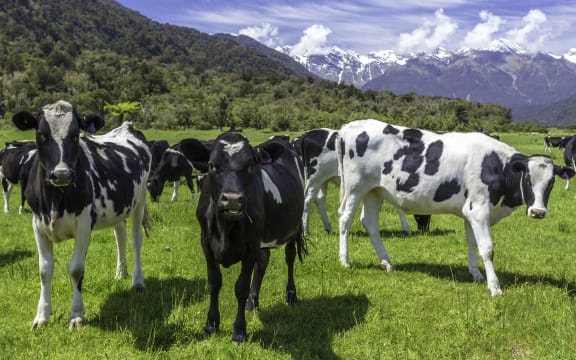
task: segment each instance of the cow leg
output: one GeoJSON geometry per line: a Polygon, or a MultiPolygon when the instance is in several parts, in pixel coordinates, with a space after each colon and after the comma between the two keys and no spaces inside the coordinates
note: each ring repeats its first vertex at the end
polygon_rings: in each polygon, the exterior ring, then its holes
{"type": "Polygon", "coordinates": [[[254,259],[249,258],[243,260],[240,274],[235,285],[235,293],[237,300],[237,310],[236,319],[234,323],[234,333],[232,338],[232,342],[237,344],[245,341],[247,336],[246,329],[245,309],[247,300],[250,292],[250,282],[255,263],[254,259]]]}
{"type": "Polygon", "coordinates": [[[173,182],[173,193],[171,199],[172,202],[176,201],[178,196],[179,184],[179,180],[177,180],[173,182]]]}
{"type": "Polygon", "coordinates": [[[185,178],[187,185],[191,192],[192,198],[194,200],[196,196],[195,189],[194,191],[194,186],[192,176],[188,175],[184,177],[185,178]]]}
{"type": "Polygon", "coordinates": [[[467,239],[468,249],[469,271],[472,276],[474,280],[479,282],[484,281],[484,277],[479,269],[477,257],[477,245],[473,230],[470,224],[467,220],[465,220],[466,241],[467,239]]]}
{"type": "MultiPolygon", "coordinates": [[[[297,298],[296,288],[294,280],[294,265],[296,257],[296,239],[287,243],[285,247],[285,260],[287,265],[288,275],[288,279],[286,289],[286,303],[289,305],[296,305],[298,301],[297,298]]],[[[297,236],[301,236],[300,234],[297,236]]]]}
{"type": "Polygon", "coordinates": [[[252,283],[249,295],[246,304],[246,310],[252,311],[259,306],[259,295],[261,286],[267,267],[269,263],[270,253],[270,249],[264,248],[260,249],[260,253],[254,267],[254,271],[252,283]]]}
{"type": "MultiPolygon", "coordinates": [[[[390,261],[389,257],[381,239],[379,225],[379,215],[382,205],[384,199],[378,189],[374,189],[368,193],[367,193],[363,200],[363,207],[361,216],[361,220],[364,226],[367,231],[373,246],[380,260],[381,266],[385,267],[387,271],[393,271],[393,266],[390,261]]],[[[398,210],[400,215],[404,214],[399,210],[398,210]]]]}
{"type": "Polygon", "coordinates": [[[117,249],[117,264],[115,278],[118,279],[124,279],[128,276],[126,255],[127,233],[127,226],[125,220],[116,225],[114,229],[114,233],[116,241],[117,249]]]}
{"type": "Polygon", "coordinates": [[[51,312],[51,281],[53,274],[54,263],[53,252],[53,243],[42,234],[38,229],[36,222],[42,221],[34,217],[33,226],[34,234],[38,251],[39,261],[39,272],[41,283],[40,295],[36,315],[33,321],[32,328],[34,329],[42,326],[48,323],[51,312]]]}
{"type": "Polygon", "coordinates": [[[3,195],[4,199],[4,212],[7,213],[9,212],[9,205],[10,195],[13,185],[10,183],[4,178],[2,178],[3,195]]]}
{"type": "Polygon", "coordinates": [[[26,182],[22,180],[20,180],[19,183],[20,183],[21,191],[21,203],[19,209],[19,214],[21,214],[24,212],[25,206],[25,198],[26,182]]]}
{"type": "Polygon", "coordinates": [[[321,187],[316,197],[316,204],[324,226],[325,231],[329,234],[332,233],[332,227],[329,219],[327,213],[326,198],[328,182],[325,182],[321,187]]]}
{"type": "Polygon", "coordinates": [[[75,243],[73,255],[69,265],[69,273],[71,278],[73,289],[73,297],[71,309],[71,314],[69,324],[69,329],[82,326],[84,319],[84,306],[82,292],[82,284],[85,273],[85,261],[88,247],[90,240],[90,234],[91,230],[89,226],[79,226],[75,235],[75,243]]]}
{"type": "MultiPolygon", "coordinates": [[[[309,225],[308,227],[310,209],[312,202],[316,200],[318,193],[321,189],[316,185],[313,184],[309,181],[307,181],[304,193],[305,194],[304,201],[304,205],[302,219],[302,223],[305,235],[309,235],[309,225]]],[[[318,206],[318,207],[320,211],[320,206],[318,206]]]]}
{"type": "Polygon", "coordinates": [[[134,207],[132,218],[132,245],[134,253],[134,266],[132,288],[137,291],[140,291],[144,289],[144,279],[141,262],[141,251],[143,239],[143,224],[144,214],[146,210],[145,199],[146,193],[143,192],[140,204],[142,205],[134,207]]]}
{"type": "Polygon", "coordinates": [[[408,224],[406,217],[403,211],[398,208],[396,208],[397,211],[399,216],[403,232],[408,235],[411,235],[411,231],[408,224]]]}
{"type": "MultiPolygon", "coordinates": [[[[499,281],[495,272],[493,264],[494,246],[491,237],[489,224],[487,220],[483,221],[480,221],[469,219],[469,225],[465,225],[470,227],[477,244],[479,253],[484,263],[488,288],[490,291],[492,296],[502,295],[502,291],[500,287],[499,281]]],[[[470,248],[471,240],[467,240],[470,248]]],[[[467,230],[467,238],[468,236],[469,230],[467,230]]],[[[470,263],[470,267],[472,267],[473,263],[470,263]]]]}
{"type": "Polygon", "coordinates": [[[219,306],[218,302],[219,294],[222,284],[222,274],[219,265],[215,263],[212,253],[205,253],[205,257],[207,266],[207,271],[208,289],[210,296],[210,301],[208,314],[206,324],[204,330],[205,334],[208,335],[219,332],[220,318],[219,306]]]}
{"type": "Polygon", "coordinates": [[[354,219],[354,216],[358,208],[361,198],[358,194],[353,193],[349,193],[343,197],[338,211],[339,215],[339,259],[341,264],[346,267],[350,267],[348,251],[348,239],[351,226],[354,219]]]}

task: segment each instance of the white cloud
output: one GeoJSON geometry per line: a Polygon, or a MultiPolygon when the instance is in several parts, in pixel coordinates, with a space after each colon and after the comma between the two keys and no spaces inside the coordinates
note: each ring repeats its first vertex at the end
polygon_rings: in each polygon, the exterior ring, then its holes
{"type": "Polygon", "coordinates": [[[239,34],[248,36],[264,44],[269,47],[273,48],[279,45],[279,40],[278,36],[279,32],[278,28],[268,23],[264,23],[259,26],[255,26],[244,28],[239,31],[239,34]]]}
{"type": "Polygon", "coordinates": [[[458,27],[457,23],[453,22],[451,18],[445,15],[443,9],[437,9],[433,20],[425,20],[423,25],[414,30],[410,33],[401,33],[398,42],[398,50],[402,53],[413,51],[422,51],[434,49],[440,46],[455,32],[458,27]]]}
{"type": "Polygon", "coordinates": [[[302,55],[323,54],[327,54],[330,50],[326,46],[328,35],[332,34],[332,30],[324,25],[314,24],[303,31],[303,35],[298,43],[293,46],[291,50],[291,55],[302,56],[302,55]]]}
{"type": "Polygon", "coordinates": [[[548,21],[545,13],[537,9],[529,11],[527,15],[522,18],[524,26],[520,28],[515,28],[507,33],[510,39],[530,52],[536,52],[542,49],[545,40],[550,35],[549,31],[541,26],[548,21]]]}
{"type": "Polygon", "coordinates": [[[504,22],[499,16],[496,16],[491,13],[487,11],[480,11],[480,17],[482,22],[476,25],[473,30],[467,33],[462,45],[467,48],[484,48],[488,46],[492,40],[492,35],[498,32],[501,24],[504,22]]]}

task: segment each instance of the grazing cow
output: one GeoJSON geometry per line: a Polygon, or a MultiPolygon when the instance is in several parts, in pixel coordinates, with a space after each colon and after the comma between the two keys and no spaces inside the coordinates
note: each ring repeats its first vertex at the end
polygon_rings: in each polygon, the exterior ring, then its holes
{"type": "MultiPolygon", "coordinates": [[[[572,136],[567,138],[564,151],[564,161],[566,166],[571,168],[576,171],[576,136],[572,136]]],[[[565,188],[566,192],[569,188],[570,182],[570,178],[566,178],[566,183],[565,188]]]]}
{"type": "Polygon", "coordinates": [[[132,231],[132,241],[135,259],[132,285],[135,290],[141,290],[144,286],[140,257],[142,238],[142,229],[146,219],[146,182],[150,169],[151,154],[143,135],[132,127],[132,123],[126,123],[104,135],[96,136],[84,136],[80,130],[94,132],[103,126],[104,122],[100,117],[93,115],[81,118],[73,107],[64,100],[42,107],[37,117],[25,111],[15,114],[12,121],[21,130],[35,129],[38,152],[31,166],[29,179],[26,191],[26,198],[33,213],[32,225],[39,255],[39,268],[41,283],[40,299],[32,328],[37,328],[47,323],[51,312],[51,283],[54,267],[53,244],[74,237],[74,252],[69,265],[69,271],[73,288],[73,295],[69,328],[81,326],[84,319],[84,306],[82,294],[82,283],[85,271],[85,259],[92,231],[113,226],[117,244],[117,259],[116,278],[127,277],[126,246],[127,237],[126,220],[131,215],[132,231]]]}
{"type": "Polygon", "coordinates": [[[271,140],[253,148],[246,138],[236,133],[222,133],[206,149],[205,159],[208,163],[209,169],[204,181],[197,209],[197,217],[201,227],[201,241],[207,265],[210,305],[204,332],[210,334],[219,331],[220,317],[218,298],[222,283],[220,264],[226,268],[241,261],[240,274],[234,287],[238,305],[232,341],[238,343],[245,341],[246,337],[245,309],[250,310],[258,306],[259,291],[269,260],[269,248],[285,245],[285,256],[288,267],[288,282],[286,288],[286,302],[292,305],[298,301],[293,276],[293,267],[296,254],[302,259],[305,248],[301,223],[303,204],[303,185],[302,164],[297,154],[282,142],[271,140]],[[250,277],[254,270],[254,278],[250,287],[250,277]]]}
{"type": "MultiPolygon", "coordinates": [[[[292,144],[295,150],[301,157],[303,161],[305,170],[305,195],[303,215],[302,219],[304,234],[309,234],[309,225],[308,227],[310,207],[314,200],[318,208],[326,233],[332,233],[332,227],[327,214],[326,199],[327,189],[330,182],[339,187],[340,179],[338,172],[338,158],[335,149],[335,140],[338,134],[336,130],[325,128],[319,128],[307,131],[300,137],[294,140],[292,144]]],[[[429,227],[430,216],[426,215],[415,215],[419,230],[427,231],[429,227]]],[[[404,214],[398,210],[403,231],[410,235],[410,230],[404,214]]]]}
{"type": "Polygon", "coordinates": [[[25,200],[25,192],[29,174],[30,167],[37,152],[35,141],[14,141],[6,143],[6,147],[2,151],[0,157],[0,174],[3,189],[4,205],[4,212],[9,213],[9,202],[11,192],[15,184],[20,184],[21,188],[21,204],[19,208],[19,213],[22,214],[24,210],[25,200]]]}
{"type": "Polygon", "coordinates": [[[193,177],[196,177],[207,172],[207,166],[205,162],[200,159],[193,150],[197,148],[197,152],[202,152],[205,146],[198,140],[190,138],[182,140],[178,143],[164,151],[161,157],[159,164],[154,168],[148,181],[147,186],[153,202],[158,202],[164,188],[166,181],[174,181],[174,190],[171,201],[176,201],[178,194],[179,182],[181,177],[185,178],[193,197],[195,196],[193,181],[193,177]],[[180,150],[181,146],[185,146],[189,152],[188,157],[180,150]]]}
{"type": "Polygon", "coordinates": [[[549,157],[541,155],[525,156],[506,144],[479,133],[448,133],[441,135],[427,131],[391,125],[372,119],[354,121],[342,127],[337,146],[342,173],[341,188],[341,202],[339,210],[340,240],[340,260],[343,265],[349,266],[347,242],[352,220],[360,202],[364,205],[362,220],[382,264],[389,272],[394,268],[382,243],[378,227],[378,213],[383,201],[387,200],[407,213],[440,214],[453,214],[464,218],[469,258],[469,270],[476,281],[483,280],[476,257],[476,244],[485,266],[488,288],[493,296],[502,293],[492,262],[494,250],[489,228],[523,204],[527,205],[526,214],[531,218],[540,219],[548,215],[547,203],[556,175],[570,177],[574,175],[574,170],[554,165],[549,157]]]}
{"type": "Polygon", "coordinates": [[[545,151],[550,152],[552,147],[564,148],[568,139],[568,137],[556,137],[546,136],[544,140],[545,140],[545,151]]]}

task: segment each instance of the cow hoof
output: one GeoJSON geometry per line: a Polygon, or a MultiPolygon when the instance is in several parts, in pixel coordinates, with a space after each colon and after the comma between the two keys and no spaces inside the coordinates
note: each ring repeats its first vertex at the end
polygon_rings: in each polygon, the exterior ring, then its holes
{"type": "Polygon", "coordinates": [[[500,288],[496,288],[494,289],[490,289],[491,293],[492,296],[494,297],[498,296],[502,296],[503,294],[502,290],[500,288]]]}
{"type": "Polygon", "coordinates": [[[246,337],[247,337],[245,333],[237,333],[239,334],[234,334],[232,338],[232,343],[236,345],[238,345],[243,343],[246,341],[246,337]]]}
{"type": "Polygon", "coordinates": [[[133,287],[132,287],[135,292],[139,293],[144,291],[144,285],[142,284],[134,284],[133,287]]]}
{"type": "Polygon", "coordinates": [[[84,319],[80,316],[75,316],[77,317],[72,317],[69,322],[69,327],[68,325],[69,330],[73,330],[75,328],[81,328],[83,324],[84,319]]]}
{"type": "Polygon", "coordinates": [[[388,272],[393,272],[394,270],[394,266],[388,262],[384,260],[381,260],[381,264],[380,264],[382,268],[383,268],[388,272]]]}
{"type": "Polygon", "coordinates": [[[206,325],[204,329],[204,332],[206,336],[211,336],[211,335],[219,332],[219,330],[217,326],[211,325],[206,325]]]}
{"type": "Polygon", "coordinates": [[[346,268],[350,268],[351,267],[349,262],[347,261],[349,260],[346,260],[340,259],[340,262],[342,266],[346,268]]]}
{"type": "Polygon", "coordinates": [[[38,329],[45,326],[48,322],[47,320],[41,320],[35,319],[33,322],[32,326],[32,330],[38,329]]]}
{"type": "Polygon", "coordinates": [[[291,306],[295,306],[297,303],[298,302],[296,292],[295,290],[288,290],[286,293],[286,304],[290,305],[291,306]]]}

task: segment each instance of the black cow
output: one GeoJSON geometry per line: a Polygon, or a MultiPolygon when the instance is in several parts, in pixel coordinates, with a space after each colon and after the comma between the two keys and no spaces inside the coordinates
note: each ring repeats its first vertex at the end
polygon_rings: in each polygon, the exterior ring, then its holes
{"type": "Polygon", "coordinates": [[[23,213],[25,202],[25,192],[31,165],[37,152],[35,141],[14,141],[6,143],[6,147],[0,153],[0,174],[3,189],[4,205],[4,212],[9,213],[9,202],[11,192],[15,184],[20,184],[21,188],[21,204],[19,208],[19,214],[23,213]]]}
{"type": "MultiPolygon", "coordinates": [[[[293,305],[298,301],[293,276],[293,266],[297,252],[301,261],[305,248],[301,223],[303,204],[303,193],[302,164],[298,156],[284,143],[271,140],[253,148],[246,138],[236,133],[223,133],[207,148],[204,155],[209,167],[202,189],[197,210],[197,217],[201,227],[201,241],[207,265],[210,302],[205,331],[208,335],[219,331],[220,319],[218,299],[222,283],[220,265],[228,267],[241,261],[241,271],[235,286],[235,292],[238,306],[232,341],[238,343],[246,340],[245,308],[249,310],[257,307],[260,288],[269,260],[269,248],[285,244],[285,255],[288,268],[288,281],[286,289],[286,302],[293,305]],[[250,288],[250,277],[254,270],[254,277],[250,288]]],[[[187,154],[185,148],[180,149],[187,154]]]]}
{"type": "MultiPolygon", "coordinates": [[[[563,156],[564,158],[565,165],[575,170],[576,170],[576,136],[571,136],[566,139],[566,142],[563,156]]],[[[566,178],[565,190],[569,189],[570,182],[570,178],[566,178]]]]}
{"type": "Polygon", "coordinates": [[[545,151],[546,151],[550,152],[552,147],[557,147],[561,149],[565,147],[569,137],[566,137],[546,136],[544,140],[545,140],[545,151]]]}
{"type": "Polygon", "coordinates": [[[150,169],[151,155],[143,135],[128,122],[102,136],[84,136],[80,130],[95,131],[104,126],[104,120],[93,114],[82,119],[68,102],[60,101],[42,107],[37,117],[25,111],[15,114],[12,121],[21,130],[35,129],[38,152],[31,166],[26,192],[26,198],[33,213],[33,229],[38,250],[41,285],[40,297],[33,328],[39,327],[47,323],[52,310],[50,286],[54,268],[53,244],[71,238],[75,239],[74,253],[69,266],[69,271],[73,288],[73,296],[69,327],[81,326],[84,319],[84,306],[82,292],[82,283],[85,271],[85,260],[92,230],[113,226],[117,244],[117,259],[116,278],[127,277],[126,246],[126,220],[130,215],[132,226],[132,241],[135,259],[132,286],[138,291],[144,287],[140,256],[143,232],[142,228],[146,220],[146,182],[150,169]]]}
{"type": "MultiPolygon", "coordinates": [[[[339,187],[340,179],[338,165],[338,158],[335,149],[335,140],[338,135],[338,131],[328,128],[320,128],[307,131],[302,136],[295,139],[292,144],[295,150],[301,157],[303,161],[305,170],[305,195],[303,215],[302,220],[305,235],[309,233],[308,227],[310,208],[312,202],[316,202],[326,233],[332,233],[332,227],[327,213],[326,200],[328,184],[332,183],[339,187]]],[[[419,230],[424,231],[428,231],[430,222],[430,215],[414,215],[419,230]]],[[[403,231],[409,235],[411,232],[404,214],[397,208],[403,231]]]]}
{"type": "Polygon", "coordinates": [[[193,178],[198,178],[198,176],[207,172],[207,166],[203,159],[199,159],[195,153],[204,151],[204,144],[198,140],[190,138],[182,140],[178,143],[164,151],[158,164],[154,169],[148,181],[147,186],[153,202],[158,202],[164,188],[166,181],[174,181],[174,190],[171,201],[176,201],[177,197],[180,178],[184,177],[193,197],[195,195],[193,182],[193,178]],[[188,149],[189,154],[184,155],[180,149],[182,145],[188,149]]]}

